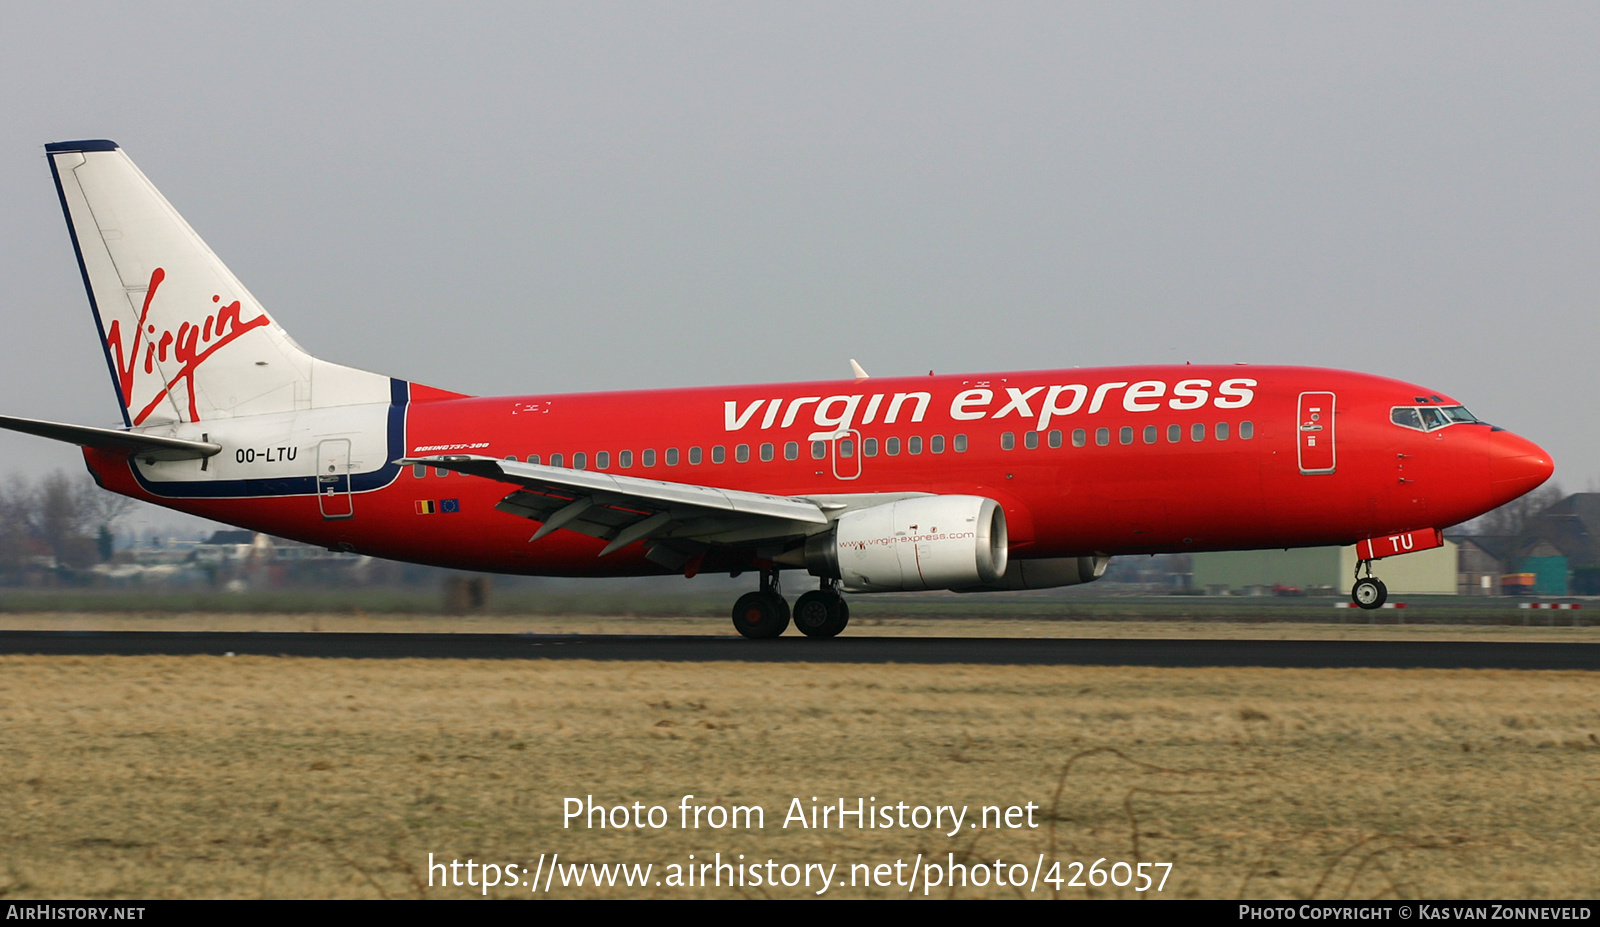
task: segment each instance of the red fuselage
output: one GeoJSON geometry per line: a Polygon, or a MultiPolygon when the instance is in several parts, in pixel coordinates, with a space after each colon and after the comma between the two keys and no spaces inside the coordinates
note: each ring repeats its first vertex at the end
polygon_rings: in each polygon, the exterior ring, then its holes
{"type": "MultiPolygon", "coordinates": [[[[1004,509],[1013,559],[1353,544],[1364,538],[1462,523],[1531,490],[1551,475],[1551,458],[1532,442],[1487,424],[1465,421],[1425,430],[1397,425],[1395,409],[1456,407],[1450,397],[1395,379],[1313,368],[1185,366],[1110,368],[568,395],[475,398],[410,385],[402,413],[404,456],[462,453],[613,472],[624,475],[786,496],[895,492],[974,495],[995,499],[1004,509]]],[[[636,544],[601,559],[602,539],[560,530],[530,544],[530,522],[494,508],[513,488],[493,480],[406,465],[382,486],[350,494],[350,516],[330,519],[315,494],[173,498],[136,479],[127,457],[90,448],[86,462],[106,488],[197,515],[329,547],[451,568],[544,575],[605,576],[665,573],[636,544]]],[[[725,546],[707,555],[704,570],[745,570],[757,566],[754,552],[725,546]]]]}

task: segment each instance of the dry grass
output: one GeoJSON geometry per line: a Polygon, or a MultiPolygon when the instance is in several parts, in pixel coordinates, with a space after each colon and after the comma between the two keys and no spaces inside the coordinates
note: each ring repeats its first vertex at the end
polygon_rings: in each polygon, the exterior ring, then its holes
{"type": "MultiPolygon", "coordinates": [[[[1593,895],[1600,814],[1600,678],[1585,673],[923,666],[862,666],[460,661],[352,661],[243,657],[74,658],[0,657],[0,893],[8,897],[461,897],[467,889],[427,887],[426,856],[528,863],[551,851],[571,861],[675,863],[719,853],[790,862],[854,864],[930,857],[1031,863],[1037,858],[1173,861],[1165,895],[1181,897],[1569,897],[1593,895]],[[1037,829],[965,831],[953,839],[931,831],[782,829],[782,808],[811,795],[959,805],[1036,803],[1045,809],[1037,829]],[[688,792],[709,803],[761,803],[769,814],[765,831],[562,830],[561,799],[570,796],[674,806],[688,792]]],[[[651,887],[598,894],[692,896],[701,892],[651,887]]],[[[799,895],[802,889],[706,891],[707,895],[799,895]]],[[[904,889],[834,888],[835,895],[903,895],[904,889]]],[[[1018,894],[993,887],[956,890],[960,896],[1018,894]]],[[[1072,888],[1065,897],[1116,894],[1072,888]]]]}

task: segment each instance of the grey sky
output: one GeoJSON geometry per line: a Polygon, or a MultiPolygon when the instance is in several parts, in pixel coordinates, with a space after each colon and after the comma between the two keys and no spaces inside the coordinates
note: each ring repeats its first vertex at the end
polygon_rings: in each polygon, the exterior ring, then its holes
{"type": "MultiPolygon", "coordinates": [[[[1171,362],[1301,363],[1356,369],[1418,381],[1547,446],[1568,489],[1600,487],[1600,434],[1593,411],[1600,380],[1600,7],[1593,4],[360,4],[8,4],[1,8],[0,272],[8,282],[0,370],[5,412],[88,424],[117,422],[113,395],[41,148],[51,139],[115,138],[300,343],[328,359],[477,394],[842,378],[853,355],[874,375],[1171,362]]],[[[0,447],[17,472],[81,466],[72,450],[7,433],[0,447]]]]}

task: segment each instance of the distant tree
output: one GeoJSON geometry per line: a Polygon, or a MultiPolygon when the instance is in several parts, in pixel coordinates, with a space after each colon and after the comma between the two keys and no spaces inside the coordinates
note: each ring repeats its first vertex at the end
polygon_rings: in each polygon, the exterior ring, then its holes
{"type": "Polygon", "coordinates": [[[19,479],[13,479],[0,490],[0,573],[13,575],[20,571],[35,547],[31,541],[30,514],[32,493],[30,485],[19,479]]]}
{"type": "Polygon", "coordinates": [[[1484,536],[1519,537],[1523,535],[1533,517],[1565,497],[1566,493],[1555,482],[1550,482],[1465,524],[1466,533],[1484,536]]]}
{"type": "Polygon", "coordinates": [[[81,569],[110,558],[114,541],[113,525],[132,507],[133,500],[101,490],[87,476],[73,477],[58,469],[33,482],[18,477],[0,490],[0,572],[13,573],[25,568],[30,558],[37,555],[53,556],[59,568],[81,569]]]}

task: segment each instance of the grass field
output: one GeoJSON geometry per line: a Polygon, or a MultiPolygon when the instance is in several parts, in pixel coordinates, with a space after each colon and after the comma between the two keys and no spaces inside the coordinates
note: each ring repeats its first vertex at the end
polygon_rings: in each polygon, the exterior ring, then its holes
{"type": "MultiPolygon", "coordinates": [[[[0,657],[0,893],[7,897],[463,897],[479,890],[428,884],[427,857],[536,865],[541,852],[571,863],[649,863],[657,867],[745,854],[748,861],[838,864],[829,896],[907,896],[905,886],[849,886],[852,865],[924,860],[1035,865],[1035,860],[1172,862],[1164,897],[1427,897],[1564,898],[1592,896],[1600,880],[1595,823],[1600,813],[1600,678],[1586,673],[925,666],[861,666],[469,661],[352,661],[248,657],[0,657]],[[953,838],[931,829],[813,830],[781,826],[791,799],[938,805],[1039,805],[1035,827],[964,829],[953,838]],[[672,827],[562,829],[563,799],[590,795],[603,804],[658,804],[673,810],[672,827]],[[685,794],[697,803],[764,807],[761,830],[680,829],[675,811],[685,794]]],[[[670,897],[805,896],[805,887],[560,887],[554,896],[670,897]]],[[[932,896],[1054,897],[1051,887],[1000,887],[934,888],[932,896]]],[[[1503,628],[1502,634],[1594,638],[1594,629],[1503,628]]],[[[1062,898],[1134,895],[1109,887],[1061,889],[1062,898]]],[[[348,618],[292,616],[344,631],[348,618]]],[[[497,887],[490,896],[531,896],[529,889],[497,887]]],[[[1327,634],[1363,633],[1358,626],[1327,625],[1327,634]]],[[[727,633],[704,625],[685,633],[727,633]]]]}

